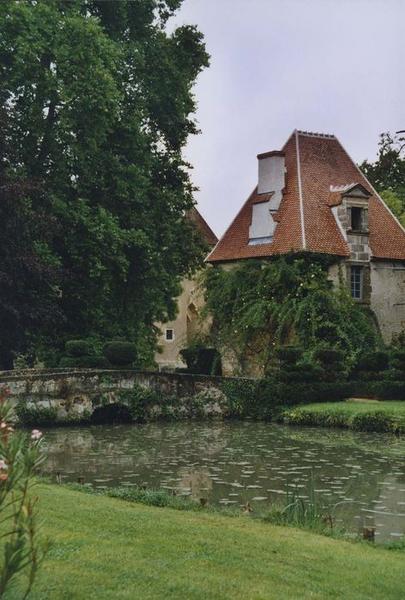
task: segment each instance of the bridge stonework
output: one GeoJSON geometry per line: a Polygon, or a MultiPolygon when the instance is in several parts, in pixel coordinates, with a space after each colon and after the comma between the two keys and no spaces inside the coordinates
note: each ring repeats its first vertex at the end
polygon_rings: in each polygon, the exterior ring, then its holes
{"type": "MultiPolygon", "coordinates": [[[[208,416],[225,416],[227,402],[221,387],[224,378],[178,373],[140,371],[98,370],[88,369],[72,370],[47,370],[28,369],[24,370],[0,372],[0,385],[9,388],[11,402],[14,407],[19,403],[24,403],[27,407],[48,408],[56,409],[58,420],[78,419],[90,415],[96,406],[119,402],[125,397],[125,393],[140,387],[154,391],[170,405],[176,406],[177,413],[182,413],[186,417],[195,410],[196,403],[203,408],[199,411],[208,416]]],[[[160,405],[149,406],[150,416],[158,417],[162,410],[162,400],[160,405]]]]}

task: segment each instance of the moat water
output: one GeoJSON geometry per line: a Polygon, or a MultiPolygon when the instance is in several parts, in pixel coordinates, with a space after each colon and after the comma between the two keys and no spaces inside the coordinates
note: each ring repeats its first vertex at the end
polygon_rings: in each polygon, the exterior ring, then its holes
{"type": "Polygon", "coordinates": [[[79,477],[96,488],[143,485],[154,488],[162,488],[195,499],[206,498],[211,505],[242,506],[249,502],[255,511],[264,511],[286,494],[287,486],[306,498],[311,480],[322,502],[333,510],[337,523],[354,532],[365,527],[376,527],[376,540],[399,540],[405,533],[405,439],[383,434],[370,434],[312,428],[300,428],[253,422],[210,422],[204,423],[185,422],[138,425],[124,425],[50,429],[45,431],[47,458],[44,470],[47,475],[67,481],[77,481],[79,477]]]}

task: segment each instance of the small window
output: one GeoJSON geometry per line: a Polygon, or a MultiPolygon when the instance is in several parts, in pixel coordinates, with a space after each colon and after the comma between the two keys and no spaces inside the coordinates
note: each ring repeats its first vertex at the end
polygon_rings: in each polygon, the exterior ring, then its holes
{"type": "Polygon", "coordinates": [[[351,266],[351,295],[353,299],[362,300],[363,275],[363,268],[359,266],[351,266]]]}
{"type": "Polygon", "coordinates": [[[363,209],[359,207],[352,207],[351,210],[351,229],[354,231],[362,231],[363,229],[363,209]]]}
{"type": "Polygon", "coordinates": [[[172,329],[166,329],[165,333],[165,337],[166,341],[173,341],[174,339],[174,330],[172,329]]]}

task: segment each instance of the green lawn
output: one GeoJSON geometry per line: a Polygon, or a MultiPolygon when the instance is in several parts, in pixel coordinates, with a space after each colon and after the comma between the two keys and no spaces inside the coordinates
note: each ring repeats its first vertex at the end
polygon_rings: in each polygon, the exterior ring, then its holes
{"type": "Polygon", "coordinates": [[[305,410],[313,412],[336,412],[341,413],[343,412],[349,415],[353,415],[361,413],[380,411],[391,413],[400,418],[405,418],[405,401],[389,401],[367,400],[359,400],[352,399],[342,402],[320,403],[309,404],[304,406],[305,410]]]}
{"type": "Polygon", "coordinates": [[[284,411],[280,417],[280,421],[289,424],[347,428],[359,431],[367,431],[397,433],[405,433],[405,401],[379,401],[369,400],[361,401],[352,399],[344,402],[317,403],[292,407],[284,411]]]}
{"type": "Polygon", "coordinates": [[[279,527],[253,520],[247,516],[230,517],[202,512],[198,513],[133,504],[112,498],[93,496],[54,485],[41,484],[39,488],[41,514],[45,519],[45,532],[54,542],[36,582],[31,598],[45,600],[102,599],[188,599],[214,600],[305,599],[397,599],[405,597],[404,553],[336,540],[295,529],[279,527]]]}

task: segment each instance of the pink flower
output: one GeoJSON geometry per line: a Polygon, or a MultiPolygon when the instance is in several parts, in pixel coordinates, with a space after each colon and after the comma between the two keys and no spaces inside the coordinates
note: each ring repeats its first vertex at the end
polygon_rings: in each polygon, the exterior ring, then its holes
{"type": "Polygon", "coordinates": [[[3,422],[1,422],[0,427],[2,429],[8,428],[7,427],[7,423],[3,422]]]}
{"type": "Polygon", "coordinates": [[[39,440],[42,436],[42,432],[36,429],[33,429],[31,433],[31,439],[34,440],[39,440]]]}
{"type": "Polygon", "coordinates": [[[8,469],[8,465],[7,464],[4,460],[0,459],[0,470],[6,470],[8,469]]]}

